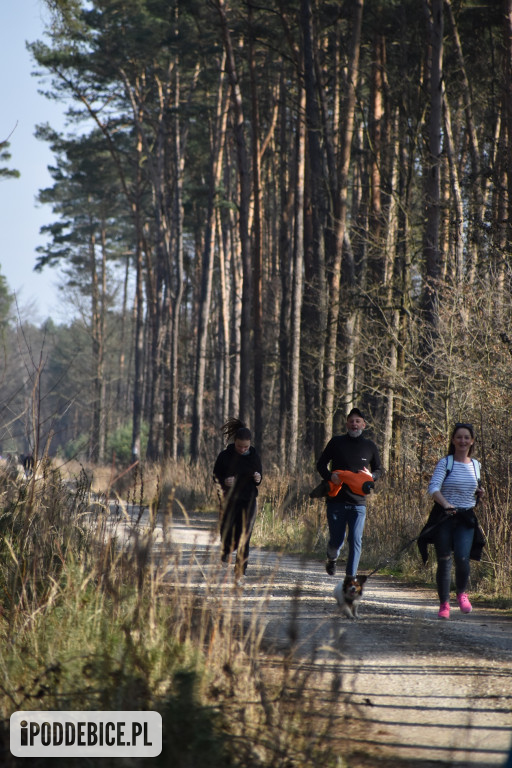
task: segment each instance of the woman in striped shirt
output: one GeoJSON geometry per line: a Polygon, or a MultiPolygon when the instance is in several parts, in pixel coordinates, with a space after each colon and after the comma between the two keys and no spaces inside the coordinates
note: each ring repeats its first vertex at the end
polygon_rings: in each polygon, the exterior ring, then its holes
{"type": "Polygon", "coordinates": [[[483,493],[479,483],[479,464],[471,456],[475,440],[473,425],[457,423],[450,438],[449,455],[453,455],[453,464],[450,470],[447,456],[439,461],[432,476],[428,489],[438,508],[438,513],[448,516],[436,525],[433,537],[437,559],[437,567],[436,580],[440,603],[439,618],[448,619],[450,614],[449,599],[450,595],[452,556],[453,551],[455,566],[455,582],[458,604],[463,613],[471,613],[472,607],[466,592],[470,571],[469,560],[475,532],[476,520],[473,511],[477,500],[483,493]]]}

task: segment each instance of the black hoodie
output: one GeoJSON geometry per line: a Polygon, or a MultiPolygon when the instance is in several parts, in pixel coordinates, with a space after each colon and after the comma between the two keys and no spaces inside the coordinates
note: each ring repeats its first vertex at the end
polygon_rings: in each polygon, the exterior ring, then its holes
{"type": "MultiPolygon", "coordinates": [[[[332,472],[339,470],[346,470],[357,472],[365,468],[371,471],[374,481],[382,474],[382,470],[379,452],[377,446],[370,440],[362,436],[355,437],[346,434],[338,436],[334,436],[328,443],[317,462],[317,469],[324,480],[330,480],[332,472]]],[[[344,484],[336,496],[332,498],[327,497],[327,503],[340,501],[360,505],[366,505],[366,497],[354,493],[344,484]]]]}
{"type": "Polygon", "coordinates": [[[212,472],[221,485],[225,493],[230,492],[233,498],[238,501],[249,502],[256,498],[258,494],[257,484],[252,476],[257,472],[262,476],[262,467],[260,458],[254,447],[250,446],[248,454],[239,454],[235,449],[235,443],[230,443],[218,456],[212,472]],[[235,476],[235,485],[231,488],[225,488],[224,479],[231,476],[235,476]]]}

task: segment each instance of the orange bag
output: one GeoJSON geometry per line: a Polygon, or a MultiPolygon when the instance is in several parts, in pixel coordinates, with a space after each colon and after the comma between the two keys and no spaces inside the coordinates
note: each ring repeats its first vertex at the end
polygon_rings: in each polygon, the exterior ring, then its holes
{"type": "Polygon", "coordinates": [[[333,474],[335,474],[343,481],[337,485],[328,480],[329,490],[327,495],[334,498],[339,492],[343,484],[346,484],[353,493],[363,496],[369,494],[374,487],[373,477],[370,471],[365,468],[358,472],[353,472],[346,470],[334,470],[333,474]]]}

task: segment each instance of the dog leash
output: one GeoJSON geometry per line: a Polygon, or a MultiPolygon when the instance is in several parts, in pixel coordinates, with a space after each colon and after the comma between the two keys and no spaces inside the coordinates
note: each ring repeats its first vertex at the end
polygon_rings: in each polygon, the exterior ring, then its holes
{"type": "MultiPolygon", "coordinates": [[[[421,533],[409,541],[394,555],[379,563],[377,567],[372,570],[367,576],[368,579],[391,562],[396,559],[420,538],[421,533]]],[[[457,508],[445,509],[445,514],[437,521],[423,532],[424,537],[447,519],[454,516],[457,512],[457,508]]]]}
{"type": "MultiPolygon", "coordinates": [[[[373,575],[391,562],[396,559],[414,543],[419,539],[422,532],[419,534],[404,545],[396,554],[382,562],[367,575],[367,579],[373,575]]],[[[452,507],[448,508],[445,508],[443,516],[431,526],[424,531],[423,534],[425,536],[447,519],[454,516],[461,508],[452,507]]],[[[478,505],[481,497],[475,493],[475,509],[478,505]]],[[[477,479],[478,488],[482,487],[480,478],[478,474],[477,479]]]]}

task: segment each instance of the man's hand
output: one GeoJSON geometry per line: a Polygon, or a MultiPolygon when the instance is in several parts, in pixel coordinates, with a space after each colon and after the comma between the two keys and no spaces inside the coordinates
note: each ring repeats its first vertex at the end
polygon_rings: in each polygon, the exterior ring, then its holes
{"type": "Polygon", "coordinates": [[[335,485],[340,485],[342,481],[340,477],[337,472],[335,472],[331,474],[331,482],[335,485]]]}
{"type": "Polygon", "coordinates": [[[258,484],[261,480],[261,474],[258,472],[254,472],[253,477],[254,481],[258,484]]]}
{"type": "Polygon", "coordinates": [[[230,476],[225,478],[224,483],[225,486],[230,487],[234,484],[235,478],[234,476],[230,476]]]}

